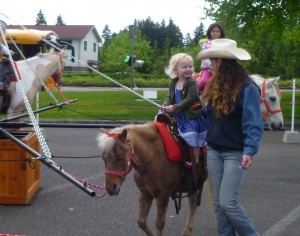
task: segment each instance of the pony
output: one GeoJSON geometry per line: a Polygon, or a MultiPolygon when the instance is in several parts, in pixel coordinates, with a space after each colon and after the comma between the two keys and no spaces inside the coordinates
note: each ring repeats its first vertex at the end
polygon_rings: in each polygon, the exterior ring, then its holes
{"type": "Polygon", "coordinates": [[[13,81],[9,82],[7,90],[9,91],[10,95],[9,107],[5,113],[7,117],[12,117],[24,113],[26,110],[20,86],[16,83],[22,83],[22,86],[30,104],[32,104],[34,98],[43,85],[40,80],[44,82],[51,76],[56,84],[60,85],[62,81],[62,77],[64,69],[64,64],[61,52],[53,52],[51,53],[46,53],[38,55],[28,59],[15,62],[15,67],[19,76],[20,81],[13,81]]]}
{"type": "MultiPolygon", "coordinates": [[[[118,127],[109,132],[101,127],[98,139],[100,153],[104,162],[105,170],[105,187],[108,194],[112,196],[118,195],[122,184],[130,171],[134,168],[134,180],[139,190],[139,210],[137,223],[147,236],[162,235],[165,222],[165,217],[170,197],[175,193],[187,193],[189,205],[189,214],[182,234],[186,236],[191,235],[196,208],[200,205],[199,193],[194,190],[192,186],[182,182],[182,175],[184,167],[179,161],[170,161],[167,156],[162,139],[156,127],[152,122],[148,123],[118,127]],[[147,218],[154,199],[157,207],[156,224],[156,234],[151,230],[147,223],[147,218]]],[[[203,185],[207,176],[201,175],[200,180],[203,185]]],[[[202,163],[202,168],[206,165],[202,163]]],[[[202,187],[200,193],[201,197],[202,187]]]]}
{"type": "Polygon", "coordinates": [[[280,103],[281,99],[281,94],[277,84],[279,77],[270,78],[266,79],[258,75],[252,75],[250,76],[255,83],[260,89],[261,93],[260,106],[262,114],[262,118],[264,119],[267,124],[269,129],[274,131],[277,130],[281,130],[284,124],[282,111],[280,103]]]}

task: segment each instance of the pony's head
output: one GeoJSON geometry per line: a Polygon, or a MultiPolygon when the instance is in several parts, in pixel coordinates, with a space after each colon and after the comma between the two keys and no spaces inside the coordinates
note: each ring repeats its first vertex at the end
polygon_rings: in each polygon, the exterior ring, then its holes
{"type": "Polygon", "coordinates": [[[269,129],[274,130],[281,130],[281,129],[283,125],[283,116],[281,107],[280,103],[281,99],[281,94],[277,84],[279,77],[265,79],[257,75],[252,75],[251,77],[261,90],[261,108],[262,116],[265,121],[268,125],[269,129]]]}
{"type": "Polygon", "coordinates": [[[125,179],[126,175],[131,171],[130,162],[130,157],[132,153],[130,144],[127,138],[127,129],[119,130],[121,129],[116,129],[110,132],[106,130],[101,128],[100,133],[98,137],[98,143],[100,150],[100,154],[104,162],[105,168],[105,187],[108,194],[112,196],[118,195],[122,184],[125,179]]]}

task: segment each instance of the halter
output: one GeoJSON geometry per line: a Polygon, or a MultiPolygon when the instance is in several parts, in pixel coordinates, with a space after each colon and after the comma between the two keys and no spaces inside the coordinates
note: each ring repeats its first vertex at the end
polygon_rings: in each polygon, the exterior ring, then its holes
{"type": "MultiPolygon", "coordinates": [[[[109,174],[118,176],[125,180],[125,179],[127,175],[132,169],[135,166],[139,166],[139,164],[135,158],[135,154],[134,152],[131,144],[129,138],[127,138],[126,141],[129,146],[129,159],[127,167],[128,168],[124,171],[120,171],[105,169],[104,172],[105,174],[109,174]]],[[[118,137],[119,133],[115,133],[105,132],[105,134],[109,136],[114,138],[118,137]]]]}
{"type": "MultiPolygon", "coordinates": [[[[274,114],[282,112],[282,110],[280,109],[274,110],[272,111],[267,101],[266,96],[266,84],[267,80],[264,80],[263,82],[261,91],[262,91],[260,102],[260,104],[264,104],[266,108],[266,113],[262,113],[262,118],[264,118],[274,115],[274,114]]],[[[277,91],[279,94],[279,90],[277,87],[277,91]]]]}

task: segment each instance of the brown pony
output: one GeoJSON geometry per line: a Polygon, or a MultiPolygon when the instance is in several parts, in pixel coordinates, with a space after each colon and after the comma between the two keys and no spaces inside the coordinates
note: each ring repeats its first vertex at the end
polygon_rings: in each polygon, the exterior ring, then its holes
{"type": "MultiPolygon", "coordinates": [[[[149,236],[156,235],[162,235],[165,222],[165,218],[170,196],[175,193],[183,192],[188,193],[189,207],[189,214],[182,235],[191,235],[193,224],[194,215],[197,207],[200,203],[197,197],[199,193],[191,186],[183,183],[182,178],[183,166],[180,162],[170,161],[167,156],[162,139],[156,127],[151,123],[137,125],[128,125],[117,128],[109,132],[104,129],[100,129],[101,131],[98,139],[101,155],[104,161],[105,167],[105,187],[108,194],[112,196],[117,195],[126,176],[134,168],[134,179],[140,193],[139,202],[139,212],[137,222],[140,228],[149,236]],[[147,217],[154,198],[157,206],[156,227],[157,231],[155,235],[147,223],[147,217]]],[[[199,192],[201,197],[202,188],[199,192]]],[[[203,178],[202,185],[206,178],[203,178]]]]}

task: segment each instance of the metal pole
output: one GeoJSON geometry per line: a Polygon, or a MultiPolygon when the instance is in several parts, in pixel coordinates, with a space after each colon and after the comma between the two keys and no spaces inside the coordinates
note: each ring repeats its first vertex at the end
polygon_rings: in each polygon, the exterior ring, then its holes
{"type": "MultiPolygon", "coordinates": [[[[38,109],[33,112],[34,114],[54,108],[59,107],[63,105],[71,103],[76,101],[79,99],[72,99],[72,100],[56,104],[52,105],[39,109],[38,109]]],[[[19,119],[25,117],[29,115],[28,113],[23,113],[25,114],[22,114],[15,116],[7,118],[0,120],[0,122],[8,122],[10,121],[19,119]]]]}
{"type": "Polygon", "coordinates": [[[134,26],[133,29],[132,41],[131,54],[131,61],[132,59],[131,64],[131,89],[134,89],[136,87],[135,84],[134,68],[134,67],[133,63],[134,64],[133,60],[134,56],[134,26]]]}
{"type": "MultiPolygon", "coordinates": [[[[44,122],[40,122],[38,127],[51,128],[108,128],[106,129],[114,128],[122,126],[123,126],[127,123],[79,123],[73,122],[75,123],[57,122],[50,122],[52,123],[44,122]]],[[[27,127],[32,127],[33,125],[32,123],[24,122],[7,122],[9,123],[4,123],[0,124],[1,129],[2,128],[9,129],[17,129],[27,127]]],[[[139,124],[141,123],[137,123],[135,124],[139,124]]],[[[132,122],[129,123],[132,124],[132,122]]]]}
{"type": "Polygon", "coordinates": [[[88,187],[86,183],[82,183],[77,180],[72,176],[63,170],[60,166],[56,165],[56,163],[51,160],[51,161],[46,158],[42,158],[41,159],[42,155],[27,145],[22,142],[4,129],[0,128],[0,132],[12,141],[24,149],[33,156],[37,158],[41,158],[39,160],[46,165],[71,182],[76,186],[93,197],[96,195],[94,191],[88,187]]]}
{"type": "Polygon", "coordinates": [[[293,79],[293,85],[292,100],[292,109],[291,124],[291,132],[294,132],[294,124],[295,108],[295,87],[296,89],[295,83],[295,79],[293,79]]]}
{"type": "Polygon", "coordinates": [[[136,87],[135,84],[134,67],[133,63],[134,64],[133,60],[134,56],[134,46],[135,30],[135,23],[134,25],[130,25],[129,28],[129,37],[130,37],[132,41],[131,48],[131,65],[130,63],[131,67],[131,89],[134,89],[136,87]]]}
{"type": "MultiPolygon", "coordinates": [[[[39,109],[39,90],[36,95],[36,109],[39,109]]],[[[39,112],[38,114],[37,112],[36,117],[37,122],[39,122],[39,112]]]]}

